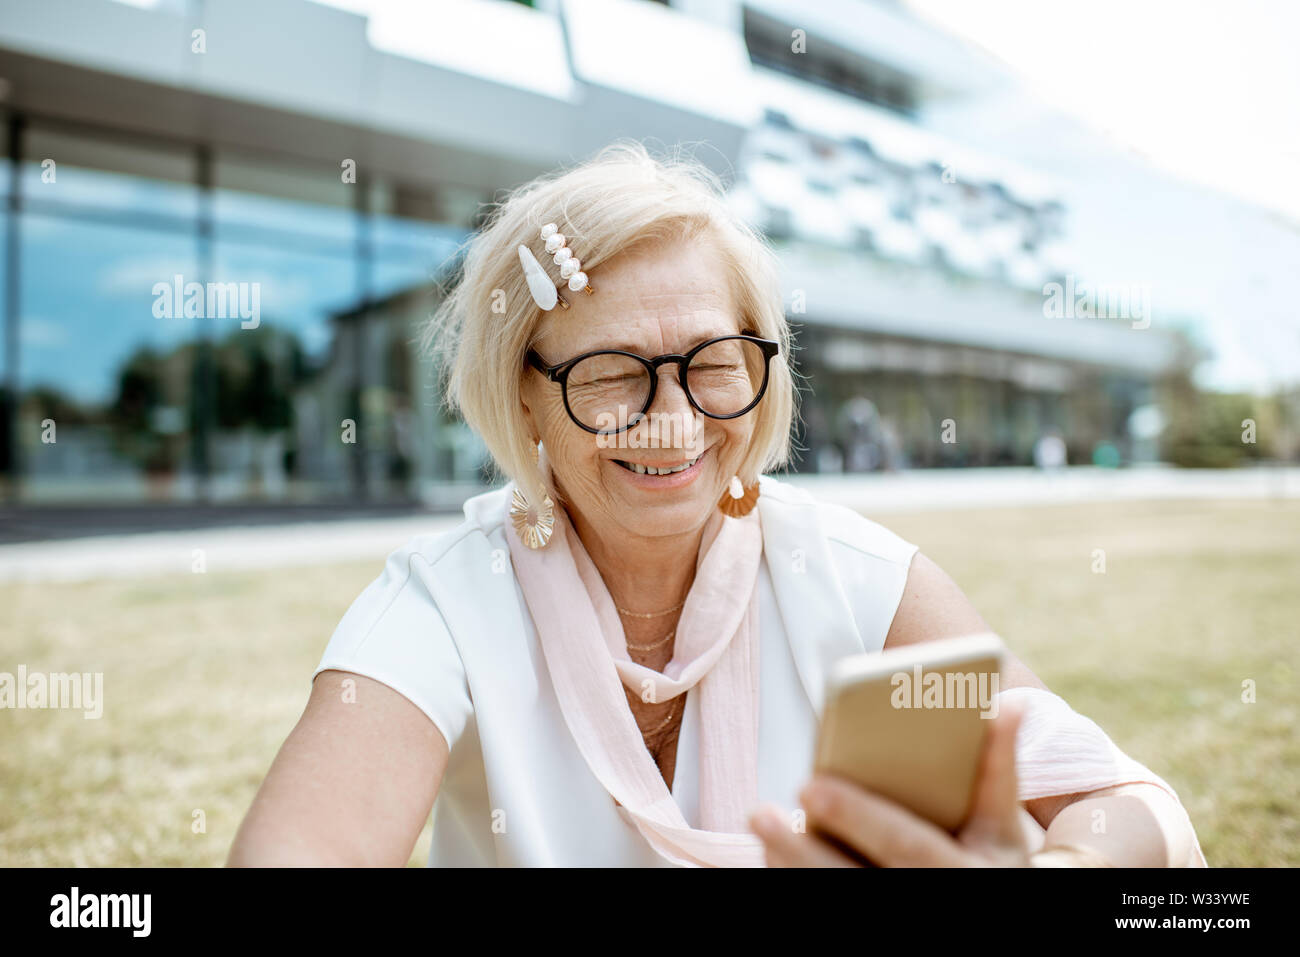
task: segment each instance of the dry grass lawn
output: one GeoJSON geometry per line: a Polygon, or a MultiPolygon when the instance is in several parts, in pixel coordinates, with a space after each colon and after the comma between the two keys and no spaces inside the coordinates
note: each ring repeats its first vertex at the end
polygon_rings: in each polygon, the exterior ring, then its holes
{"type": "MultiPolygon", "coordinates": [[[[1053,688],[1179,789],[1212,866],[1300,866],[1300,757],[1296,643],[1300,601],[1300,502],[1165,502],[942,512],[884,516],[882,522],[918,544],[956,579],[1015,651],[1053,688]],[[1242,683],[1255,682],[1257,703],[1242,703],[1242,683]],[[1094,549],[1105,550],[1106,573],[1093,573],[1094,549]]],[[[69,711],[0,711],[0,865],[219,865],[265,771],[307,700],[310,674],[341,613],[380,569],[380,562],[361,563],[269,573],[210,574],[71,585],[0,585],[0,671],[103,671],[106,713],[97,721],[69,711]],[[194,834],[195,810],[205,817],[206,831],[194,834]]],[[[410,861],[423,863],[430,843],[427,825],[410,861]]]]}

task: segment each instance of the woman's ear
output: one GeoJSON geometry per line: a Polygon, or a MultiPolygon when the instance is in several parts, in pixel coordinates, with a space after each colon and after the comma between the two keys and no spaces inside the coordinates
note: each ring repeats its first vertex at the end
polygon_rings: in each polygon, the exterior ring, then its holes
{"type": "Polygon", "coordinates": [[[534,447],[540,440],[540,433],[528,400],[528,394],[529,388],[526,374],[519,387],[519,398],[521,409],[527,432],[531,437],[534,447]]]}

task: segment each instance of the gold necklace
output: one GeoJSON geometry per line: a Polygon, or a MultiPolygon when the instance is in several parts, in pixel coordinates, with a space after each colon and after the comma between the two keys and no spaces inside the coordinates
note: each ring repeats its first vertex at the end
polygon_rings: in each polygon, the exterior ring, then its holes
{"type": "Polygon", "coordinates": [[[664,616],[680,609],[684,606],[685,598],[681,603],[671,608],[661,612],[655,613],[639,613],[630,611],[617,606],[616,607],[619,613],[632,617],[643,619],[650,619],[664,616]]]}
{"type": "Polygon", "coordinates": [[[673,702],[673,704],[667,717],[658,725],[655,728],[644,731],[642,736],[648,736],[653,735],[660,731],[668,725],[676,715],[677,709],[677,700],[683,700],[685,695],[679,695],[673,702]]]}
{"type": "Polygon", "coordinates": [[[637,645],[626,642],[626,646],[629,650],[642,651],[650,651],[662,646],[673,637],[675,633],[675,629],[663,638],[652,644],[646,645],[637,645]]]}

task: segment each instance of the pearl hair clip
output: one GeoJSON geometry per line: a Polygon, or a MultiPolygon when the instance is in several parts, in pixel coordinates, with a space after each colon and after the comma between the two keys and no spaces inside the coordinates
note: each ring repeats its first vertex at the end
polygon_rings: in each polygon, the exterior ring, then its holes
{"type": "MultiPolygon", "coordinates": [[[[540,235],[545,244],[546,252],[552,255],[554,263],[560,267],[561,277],[567,280],[568,288],[574,292],[585,291],[589,296],[595,292],[579,262],[567,244],[567,239],[558,229],[556,223],[548,223],[542,227],[540,235]]],[[[545,311],[553,309],[557,303],[567,310],[570,304],[559,293],[548,273],[526,245],[518,246],[518,253],[530,293],[539,307],[545,311]]]]}

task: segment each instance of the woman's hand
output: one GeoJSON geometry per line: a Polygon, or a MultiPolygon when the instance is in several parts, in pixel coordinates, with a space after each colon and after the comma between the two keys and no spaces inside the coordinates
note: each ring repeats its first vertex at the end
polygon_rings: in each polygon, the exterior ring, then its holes
{"type": "Polygon", "coordinates": [[[839,866],[933,867],[942,866],[1012,867],[1031,866],[1032,848],[1017,798],[1015,743],[1022,712],[1018,706],[1005,705],[988,732],[976,784],[976,793],[970,817],[956,838],[896,803],[836,776],[817,775],[806,785],[800,797],[808,819],[802,832],[792,826],[789,816],[769,804],[757,810],[751,818],[751,827],[765,843],[768,867],[839,866]],[[831,842],[818,836],[815,831],[829,835],[831,842]]]}

